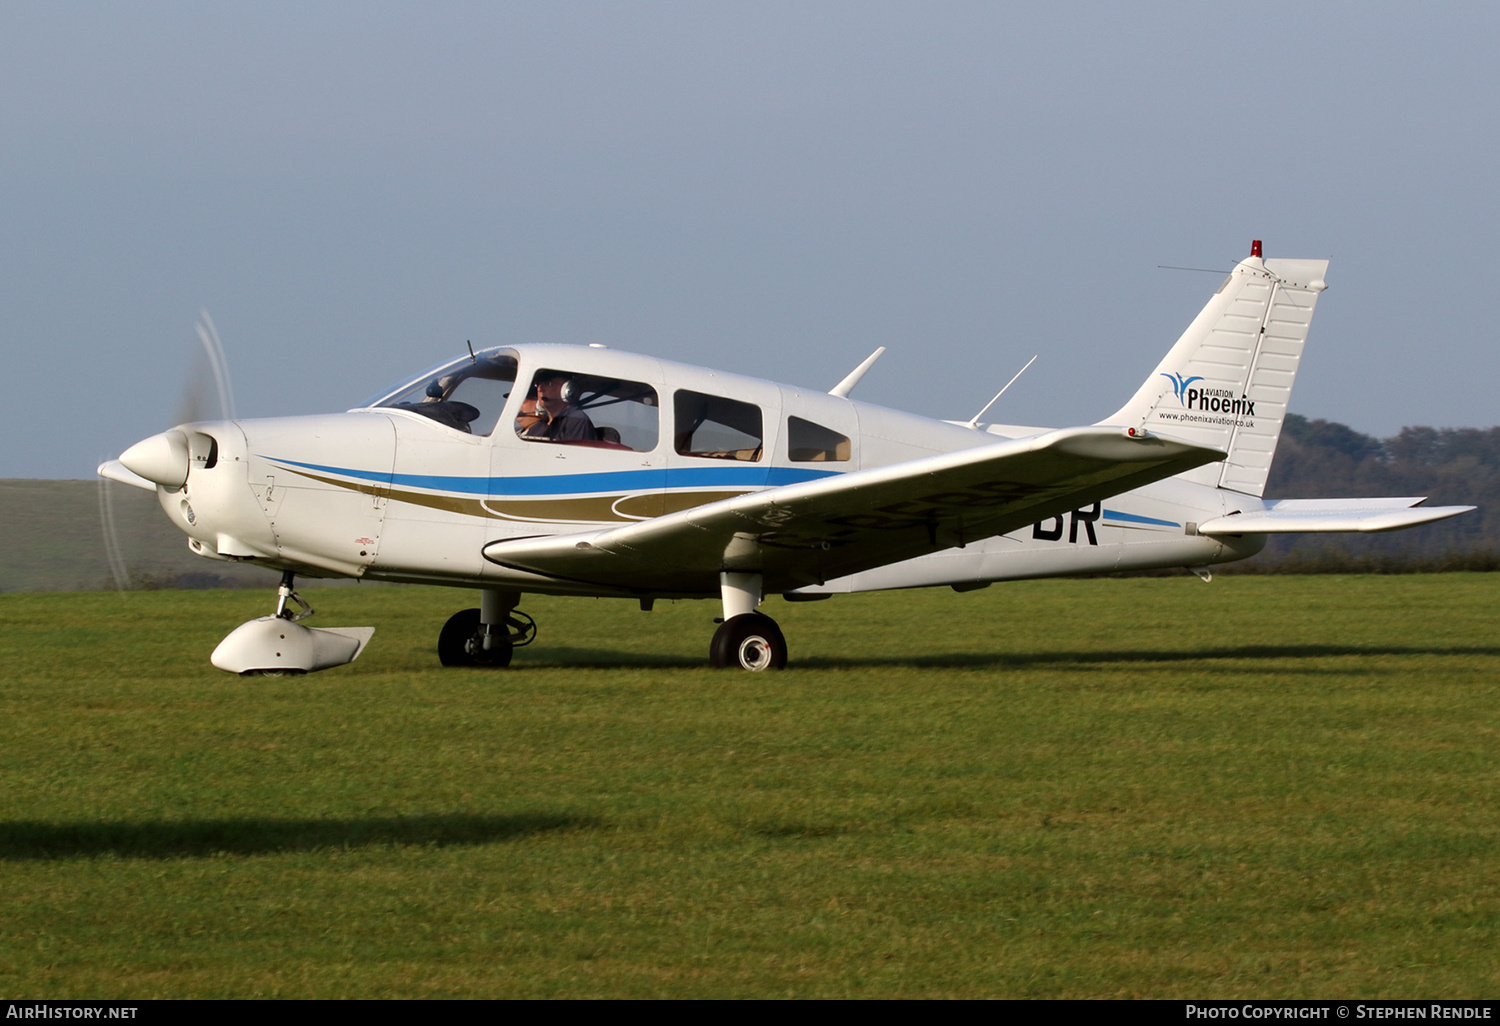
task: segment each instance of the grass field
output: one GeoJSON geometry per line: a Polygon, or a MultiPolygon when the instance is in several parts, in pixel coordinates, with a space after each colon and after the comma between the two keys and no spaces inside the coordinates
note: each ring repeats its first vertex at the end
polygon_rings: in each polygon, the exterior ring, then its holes
{"type": "Polygon", "coordinates": [[[439,590],[345,588],[310,594],[322,626],[375,624],[375,641],[356,665],[299,679],[243,680],[209,668],[207,653],[231,627],[266,610],[269,592],[0,595],[0,644],[7,668],[0,701],[0,992],[10,996],[815,996],[1492,997],[1500,991],[1499,574],[1438,576],[1109,580],[1012,584],[960,596],[943,590],[767,606],[787,630],[794,665],[782,674],[716,673],[704,668],[713,604],[662,604],[649,616],[620,601],[527,599],[542,634],[508,672],[440,671],[433,653],[436,630],[464,596],[439,590]]]}

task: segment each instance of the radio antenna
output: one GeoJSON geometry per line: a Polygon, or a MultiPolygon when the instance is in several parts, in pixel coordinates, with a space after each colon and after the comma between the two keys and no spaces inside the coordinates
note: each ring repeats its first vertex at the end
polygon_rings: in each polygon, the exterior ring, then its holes
{"type": "Polygon", "coordinates": [[[472,342],[466,339],[466,343],[468,347],[471,357],[471,362],[477,366],[477,358],[472,347],[472,342]]]}
{"type": "Polygon", "coordinates": [[[1031,365],[1038,358],[1039,354],[1035,354],[1006,384],[966,425],[969,429],[976,429],[980,418],[997,402],[1004,393],[1031,365]]]}

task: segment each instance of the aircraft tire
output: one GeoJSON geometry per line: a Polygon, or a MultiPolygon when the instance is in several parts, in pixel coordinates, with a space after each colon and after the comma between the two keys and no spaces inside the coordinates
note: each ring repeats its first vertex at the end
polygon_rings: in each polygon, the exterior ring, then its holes
{"type": "Polygon", "coordinates": [[[480,610],[475,608],[458,611],[446,622],[439,635],[438,650],[440,662],[443,666],[503,668],[510,664],[513,653],[513,645],[508,641],[496,640],[489,650],[469,651],[468,642],[477,638],[480,628],[480,610]]]}
{"type": "Polygon", "coordinates": [[[787,645],[779,626],[769,617],[760,613],[747,613],[733,617],[718,628],[711,643],[711,662],[714,668],[736,668],[750,671],[779,670],[785,667],[787,660],[787,645]]]}

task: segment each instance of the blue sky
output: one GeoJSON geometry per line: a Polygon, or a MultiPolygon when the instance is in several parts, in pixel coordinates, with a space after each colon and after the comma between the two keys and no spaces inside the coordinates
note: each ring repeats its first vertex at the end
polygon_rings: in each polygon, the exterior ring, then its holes
{"type": "Polygon", "coordinates": [[[1492,6],[1109,4],[780,3],[46,4],[0,5],[0,353],[10,394],[4,405],[0,477],[90,477],[95,463],[173,422],[193,359],[195,315],[206,306],[224,337],[242,417],[343,409],[387,383],[475,344],[589,341],[826,389],[878,344],[891,347],[856,396],[928,415],[967,419],[1032,355],[1042,356],[993,412],[996,419],[1053,426],[1096,421],[1127,399],[1219,283],[1215,275],[1158,269],[1159,264],[1226,269],[1262,237],[1268,255],[1333,259],[1292,408],[1384,436],[1407,424],[1495,425],[1494,301],[1485,270],[1495,235],[1500,11],[1492,6]]]}

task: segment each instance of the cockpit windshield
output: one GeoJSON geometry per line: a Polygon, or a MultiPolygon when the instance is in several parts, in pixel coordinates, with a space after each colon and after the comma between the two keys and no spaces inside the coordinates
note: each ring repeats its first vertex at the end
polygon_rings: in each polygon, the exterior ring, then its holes
{"type": "Polygon", "coordinates": [[[362,407],[401,409],[424,416],[455,430],[485,436],[491,434],[514,387],[517,373],[517,353],[511,349],[495,348],[468,355],[433,368],[415,379],[367,401],[362,407]]]}

